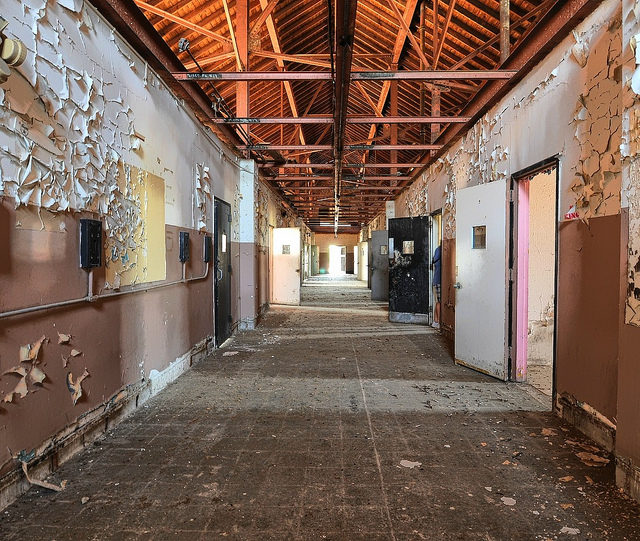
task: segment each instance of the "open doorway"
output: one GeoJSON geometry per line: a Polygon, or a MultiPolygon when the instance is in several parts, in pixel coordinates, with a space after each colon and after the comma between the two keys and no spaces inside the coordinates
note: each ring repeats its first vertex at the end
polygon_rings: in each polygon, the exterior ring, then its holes
{"type": "Polygon", "coordinates": [[[511,205],[510,267],[513,278],[510,282],[510,343],[512,350],[510,361],[511,379],[528,383],[549,397],[553,396],[554,386],[555,335],[558,209],[557,202],[558,178],[558,162],[554,159],[515,175],[512,179],[513,200],[511,205]]]}
{"type": "Polygon", "coordinates": [[[441,286],[442,266],[441,267],[442,259],[441,249],[442,237],[442,212],[441,209],[431,214],[429,253],[430,270],[429,283],[431,286],[429,295],[429,324],[437,323],[434,327],[440,328],[441,314],[441,306],[438,306],[442,299],[441,288],[436,287],[435,278],[439,278],[438,286],[441,286]],[[438,248],[440,248],[439,257],[439,269],[433,264],[435,253],[438,248]],[[440,273],[439,277],[435,276],[437,269],[440,273]],[[438,299],[435,295],[439,295],[438,299]]]}
{"type": "Polygon", "coordinates": [[[329,274],[335,275],[344,274],[346,273],[346,246],[330,245],[329,248],[329,274]]]}

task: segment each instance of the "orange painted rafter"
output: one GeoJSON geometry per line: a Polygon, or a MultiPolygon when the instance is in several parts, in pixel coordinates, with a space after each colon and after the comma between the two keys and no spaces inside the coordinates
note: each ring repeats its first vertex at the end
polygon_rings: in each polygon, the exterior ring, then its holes
{"type": "Polygon", "coordinates": [[[232,22],[227,0],[222,0],[229,31],[231,36],[231,40],[233,47],[236,59],[237,67],[238,71],[243,71],[244,67],[241,60],[237,42],[234,30],[233,22],[232,22]]]}
{"type": "MultiPolygon", "coordinates": [[[[302,116],[305,117],[307,116],[314,102],[322,88],[321,84],[319,84],[304,112],[302,116]]],[[[299,130],[301,130],[301,124],[298,124],[292,135],[287,143],[292,145],[293,140],[297,135],[299,130]]]]}
{"type": "MultiPolygon", "coordinates": [[[[419,0],[408,0],[405,9],[404,13],[401,18],[404,23],[397,35],[392,54],[391,60],[389,64],[389,69],[396,69],[404,46],[408,31],[408,26],[414,15],[419,0]]],[[[391,81],[385,79],[378,100],[376,110],[383,111],[389,92],[391,85],[391,81]]],[[[374,139],[378,124],[372,124],[368,133],[367,143],[372,142],[374,139]]],[[[363,154],[363,162],[367,162],[368,151],[363,154]]]]}
{"type": "Polygon", "coordinates": [[[447,34],[457,0],[450,0],[441,37],[438,42],[435,50],[432,69],[436,70],[442,50],[443,44],[447,34]]]}
{"type": "Polygon", "coordinates": [[[293,55],[281,53],[277,53],[261,50],[259,51],[252,51],[252,55],[286,61],[326,68],[330,68],[330,62],[328,61],[319,60],[303,55],[293,55]]]}
{"type": "MultiPolygon", "coordinates": [[[[228,52],[222,53],[208,58],[198,62],[201,67],[205,67],[210,64],[219,62],[220,61],[235,57],[235,52],[228,52]]],[[[189,70],[195,69],[197,66],[193,61],[188,63],[184,64],[186,69],[189,70]]]]}
{"type": "Polygon", "coordinates": [[[362,95],[370,106],[376,115],[376,116],[380,117],[382,116],[382,112],[373,101],[368,93],[360,81],[354,81],[355,85],[359,90],[362,95]]]}
{"type": "MultiPolygon", "coordinates": [[[[274,52],[280,54],[282,53],[272,14],[268,14],[265,21],[274,52]]],[[[292,86],[290,81],[285,81],[284,86],[287,97],[293,117],[299,117],[298,110],[293,92],[292,86]]],[[[280,58],[275,60],[280,70],[284,70],[284,60],[280,58]]],[[[303,131],[299,128],[299,138],[302,145],[306,144],[303,131]]],[[[268,5],[268,0],[260,0],[260,4],[263,11],[267,9],[268,5]]]]}
{"type": "MultiPolygon", "coordinates": [[[[423,51],[422,51],[418,42],[411,32],[409,26],[411,19],[406,21],[404,16],[401,14],[396,5],[395,0],[387,0],[388,5],[392,8],[401,27],[405,35],[409,40],[413,48],[426,67],[429,63],[423,51]]],[[[406,8],[405,10],[405,16],[406,14],[406,8]]],[[[415,5],[414,8],[415,11],[415,5]]]]}
{"type": "Polygon", "coordinates": [[[279,0],[271,0],[268,4],[263,10],[258,19],[250,29],[250,34],[257,33],[262,25],[266,20],[277,5],[279,0]]]}
{"type": "MultiPolygon", "coordinates": [[[[480,54],[500,41],[500,35],[499,33],[486,42],[480,47],[476,49],[450,67],[449,69],[454,70],[462,66],[471,59],[480,54]]],[[[549,9],[555,4],[559,2],[559,0],[547,0],[547,1],[533,9],[526,14],[518,18],[511,22],[511,26],[514,30],[516,26],[549,9]]]]}
{"type": "Polygon", "coordinates": [[[185,19],[170,13],[145,2],[141,0],[134,0],[135,4],[140,8],[144,10],[164,18],[191,30],[197,32],[217,41],[224,43],[229,43],[232,41],[227,38],[185,19]]]}

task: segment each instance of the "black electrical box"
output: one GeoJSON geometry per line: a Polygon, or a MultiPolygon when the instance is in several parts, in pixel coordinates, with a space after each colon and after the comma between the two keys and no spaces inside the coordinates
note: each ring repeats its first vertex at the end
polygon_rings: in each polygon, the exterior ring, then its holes
{"type": "Polygon", "coordinates": [[[203,256],[203,260],[205,263],[209,263],[212,259],[212,237],[208,235],[205,235],[204,240],[203,256]]]}
{"type": "Polygon", "coordinates": [[[189,243],[189,232],[179,232],[179,260],[183,263],[187,262],[190,258],[189,243]]]}
{"type": "Polygon", "coordinates": [[[84,269],[99,267],[102,265],[102,222],[98,220],[88,219],[80,219],[80,267],[84,269]]]}

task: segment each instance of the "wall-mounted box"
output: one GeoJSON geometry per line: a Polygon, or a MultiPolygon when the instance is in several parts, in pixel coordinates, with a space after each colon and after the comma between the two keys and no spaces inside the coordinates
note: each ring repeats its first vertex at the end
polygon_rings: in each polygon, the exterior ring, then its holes
{"type": "Polygon", "coordinates": [[[189,232],[179,232],[179,260],[183,263],[187,262],[190,257],[189,242],[189,232]]]}
{"type": "Polygon", "coordinates": [[[98,220],[88,219],[80,219],[80,226],[79,231],[80,239],[80,267],[86,269],[98,267],[102,266],[102,222],[98,220]]]}
{"type": "Polygon", "coordinates": [[[206,264],[207,263],[211,262],[212,258],[212,237],[208,235],[205,235],[204,238],[203,256],[203,260],[206,264]]]}

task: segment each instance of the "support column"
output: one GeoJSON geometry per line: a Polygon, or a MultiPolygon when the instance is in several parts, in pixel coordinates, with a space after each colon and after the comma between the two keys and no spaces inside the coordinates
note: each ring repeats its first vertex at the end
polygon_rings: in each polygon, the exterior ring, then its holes
{"type": "Polygon", "coordinates": [[[394,218],[395,218],[395,200],[385,201],[386,226],[387,231],[389,228],[389,219],[394,218]]]}
{"type": "MultiPolygon", "coordinates": [[[[433,84],[431,94],[431,116],[441,116],[441,89],[433,84]]],[[[436,141],[440,133],[441,124],[431,124],[431,144],[435,144],[436,141]]],[[[431,150],[432,154],[435,152],[431,150]]]]}
{"type": "MultiPolygon", "coordinates": [[[[239,58],[244,70],[249,70],[249,47],[248,43],[249,31],[249,0],[237,0],[235,7],[236,11],[235,24],[235,29],[239,58]]],[[[249,100],[249,82],[236,82],[236,117],[250,117],[249,100]]],[[[248,135],[250,128],[246,123],[240,126],[248,135]]]]}
{"type": "MultiPolygon", "coordinates": [[[[398,116],[398,82],[392,80],[390,90],[390,116],[398,116]]],[[[394,123],[390,125],[390,142],[393,146],[398,144],[398,124],[394,123]]],[[[390,163],[398,163],[398,153],[395,149],[390,152],[390,163]]],[[[398,170],[395,167],[390,170],[391,175],[396,175],[398,170]]],[[[397,186],[397,181],[391,181],[393,186],[397,186]]],[[[397,64],[391,67],[393,70],[397,70],[397,64]]]]}
{"type": "Polygon", "coordinates": [[[257,173],[257,167],[255,161],[247,159],[240,161],[241,168],[240,173],[239,186],[241,197],[239,205],[240,267],[239,285],[240,289],[240,313],[239,330],[249,330],[255,328],[257,321],[259,307],[258,290],[259,279],[258,274],[259,265],[257,260],[258,252],[256,244],[255,221],[255,204],[258,178],[257,173]]]}
{"type": "Polygon", "coordinates": [[[500,0],[500,44],[501,64],[506,61],[510,54],[510,0],[500,0]]]}

